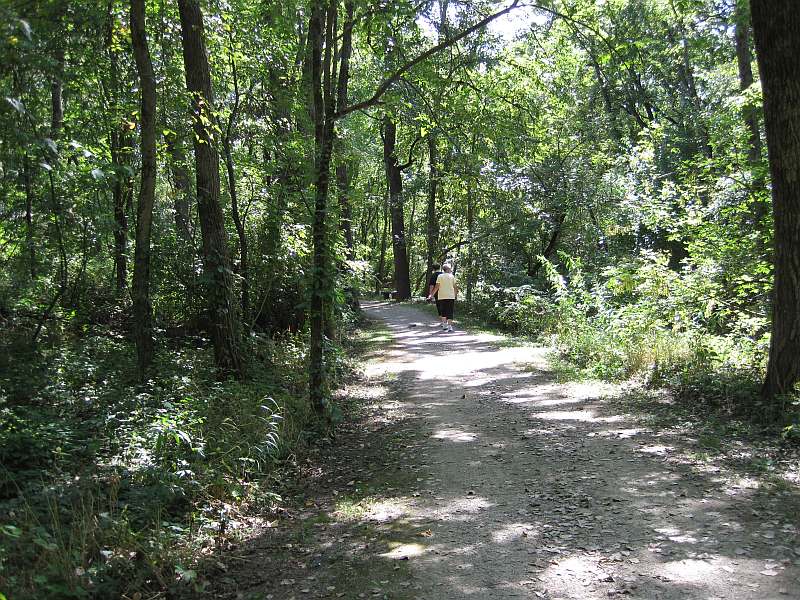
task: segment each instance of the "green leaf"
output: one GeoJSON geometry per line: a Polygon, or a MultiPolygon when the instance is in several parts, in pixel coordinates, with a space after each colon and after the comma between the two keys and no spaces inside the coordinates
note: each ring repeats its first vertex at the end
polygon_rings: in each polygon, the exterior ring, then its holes
{"type": "Polygon", "coordinates": [[[8,525],[4,525],[0,530],[4,534],[10,537],[14,538],[18,538],[22,535],[22,530],[15,526],[10,524],[8,525]]]}

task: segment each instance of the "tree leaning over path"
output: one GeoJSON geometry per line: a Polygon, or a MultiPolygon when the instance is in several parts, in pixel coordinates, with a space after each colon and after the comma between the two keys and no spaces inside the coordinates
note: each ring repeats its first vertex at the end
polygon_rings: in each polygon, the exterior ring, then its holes
{"type": "Polygon", "coordinates": [[[156,160],[156,83],[147,42],[146,27],[145,4],[144,0],[131,0],[130,11],[131,35],[136,64],[139,75],[141,91],[140,109],[142,170],[140,188],[137,206],[136,239],[133,280],[133,301],[134,329],[140,378],[144,379],[153,359],[153,338],[152,311],[150,297],[150,247],[157,167],[156,160]]]}
{"type": "Polygon", "coordinates": [[[764,109],[770,169],[772,177],[772,193],[775,228],[774,247],[774,281],[772,315],[772,330],[769,359],[762,395],[768,401],[778,395],[790,393],[800,378],[800,108],[800,13],[795,0],[751,0],[752,21],[764,99],[764,109]]]}

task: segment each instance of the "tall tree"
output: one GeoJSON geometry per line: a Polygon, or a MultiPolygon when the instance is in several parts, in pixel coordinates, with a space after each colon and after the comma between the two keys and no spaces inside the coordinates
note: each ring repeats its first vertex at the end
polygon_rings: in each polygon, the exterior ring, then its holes
{"type": "MultiPolygon", "coordinates": [[[[340,156],[336,171],[337,186],[341,218],[341,227],[344,238],[346,256],[348,260],[354,260],[354,241],[352,229],[352,217],[351,186],[352,171],[347,158],[340,156]]],[[[350,60],[352,52],[352,37],[354,22],[354,4],[352,0],[347,0],[345,4],[346,17],[343,29],[340,57],[340,65],[338,74],[336,108],[342,108],[348,105],[348,89],[350,74],[350,60]]]]}
{"type": "Polygon", "coordinates": [[[211,336],[215,354],[215,364],[221,375],[235,374],[242,375],[244,368],[240,347],[238,313],[235,307],[233,277],[227,245],[227,238],[220,198],[219,158],[215,133],[214,101],[210,70],[204,35],[203,17],[197,0],[178,0],[181,25],[182,44],[187,88],[192,97],[192,108],[197,198],[201,229],[205,287],[208,301],[211,336]]]}
{"type": "Polygon", "coordinates": [[[239,272],[241,279],[241,304],[242,318],[246,323],[249,319],[250,307],[249,295],[250,291],[249,256],[249,249],[244,220],[239,204],[235,166],[232,151],[232,138],[236,128],[237,120],[241,104],[241,96],[233,35],[231,31],[229,38],[228,56],[233,82],[234,102],[222,140],[223,144],[224,157],[228,179],[228,186],[231,202],[231,212],[237,234],[240,255],[239,272]]]}
{"type": "Polygon", "coordinates": [[[315,135],[315,173],[314,212],[312,228],[313,248],[313,259],[310,313],[311,336],[309,352],[309,380],[311,405],[318,414],[322,414],[327,404],[327,396],[325,380],[324,340],[326,306],[331,300],[331,268],[329,259],[328,212],[328,192],[330,180],[331,157],[334,140],[334,106],[332,72],[333,51],[332,44],[336,38],[333,16],[337,2],[332,0],[327,6],[323,0],[315,0],[312,5],[309,27],[311,103],[315,135]]]}
{"type": "Polygon", "coordinates": [[[391,228],[394,263],[394,279],[398,299],[407,301],[411,296],[411,290],[409,270],[409,260],[407,250],[407,242],[405,229],[402,173],[411,163],[411,157],[406,164],[400,164],[397,155],[397,126],[394,120],[387,115],[383,121],[383,140],[384,162],[389,190],[389,205],[391,217],[391,228]]]}
{"type": "Polygon", "coordinates": [[[770,170],[772,177],[772,193],[775,228],[774,235],[774,283],[772,313],[772,332],[768,365],[762,395],[766,399],[791,392],[800,379],[800,175],[800,63],[797,58],[800,54],[800,13],[794,0],[751,0],[752,21],[764,99],[765,123],[770,170]]]}
{"type": "Polygon", "coordinates": [[[156,156],[156,82],[149,51],[146,30],[145,0],[131,0],[130,15],[132,44],[140,82],[141,96],[140,111],[142,171],[137,207],[136,239],[133,281],[133,295],[134,331],[140,376],[144,377],[153,360],[152,312],[150,297],[150,259],[152,220],[157,169],[156,156]]]}

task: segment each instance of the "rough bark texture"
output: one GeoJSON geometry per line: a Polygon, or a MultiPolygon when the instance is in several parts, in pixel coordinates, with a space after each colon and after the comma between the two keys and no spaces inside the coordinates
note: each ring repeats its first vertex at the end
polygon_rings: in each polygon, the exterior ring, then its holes
{"type": "Polygon", "coordinates": [[[396,153],[396,125],[392,119],[387,116],[383,120],[384,138],[384,162],[389,189],[389,206],[391,215],[392,235],[392,242],[394,261],[394,279],[398,299],[407,301],[411,296],[411,291],[406,237],[405,233],[403,196],[402,185],[402,172],[396,153]]]}
{"type": "Polygon", "coordinates": [[[140,377],[144,378],[153,360],[152,310],[150,300],[150,245],[157,165],[156,160],[156,83],[146,37],[145,12],[144,0],[131,0],[130,13],[132,42],[137,69],[139,74],[141,94],[140,111],[142,172],[137,208],[136,239],[132,293],[133,297],[134,333],[140,377]]]}
{"type": "Polygon", "coordinates": [[[230,374],[243,375],[243,365],[240,353],[237,312],[234,302],[234,286],[220,197],[219,157],[211,124],[214,123],[212,84],[204,37],[203,17],[197,0],[178,0],[187,88],[193,99],[192,114],[193,118],[197,200],[201,227],[203,256],[206,291],[208,299],[211,336],[214,348],[216,366],[221,376],[230,374]]]}
{"type": "Polygon", "coordinates": [[[800,378],[800,109],[800,15],[795,0],[753,0],[751,4],[753,28],[763,91],[766,134],[772,184],[772,194],[775,226],[774,245],[774,258],[775,264],[772,315],[772,333],[769,360],[762,393],[766,400],[790,392],[800,378]]]}

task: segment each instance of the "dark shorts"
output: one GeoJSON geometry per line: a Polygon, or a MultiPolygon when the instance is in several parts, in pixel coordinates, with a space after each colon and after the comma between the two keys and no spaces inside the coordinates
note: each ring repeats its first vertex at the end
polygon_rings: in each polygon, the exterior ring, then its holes
{"type": "Polygon", "coordinates": [[[437,301],[437,307],[439,311],[440,316],[452,319],[454,315],[454,311],[455,299],[443,299],[437,301]]]}
{"type": "Polygon", "coordinates": [[[439,300],[437,298],[435,301],[437,313],[439,317],[443,316],[441,305],[439,300]]]}

